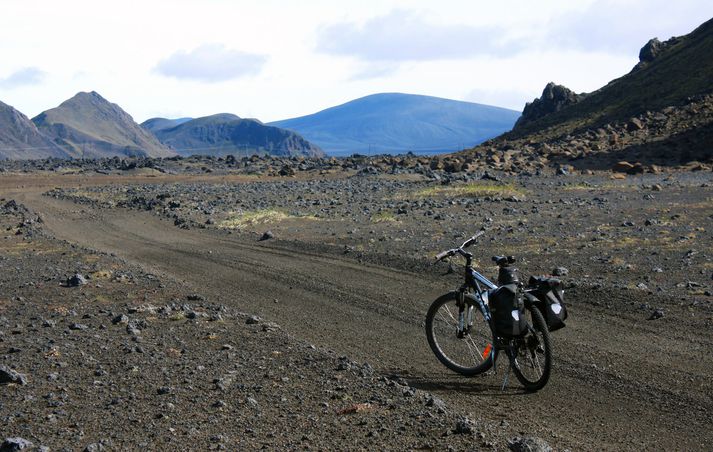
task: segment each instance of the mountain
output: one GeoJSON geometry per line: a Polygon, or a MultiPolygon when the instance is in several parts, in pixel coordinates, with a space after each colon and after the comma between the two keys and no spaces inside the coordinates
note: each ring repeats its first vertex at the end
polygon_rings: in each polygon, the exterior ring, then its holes
{"type": "Polygon", "coordinates": [[[459,150],[476,144],[510,130],[520,114],[516,111],[491,106],[427,96],[396,93],[382,93],[364,97],[306,116],[273,122],[269,124],[296,131],[332,155],[391,153],[404,153],[410,151],[417,153],[430,153],[459,150]]]}
{"type": "Polygon", "coordinates": [[[713,19],[704,23],[687,35],[662,41],[653,38],[643,46],[639,54],[639,61],[631,71],[593,92],[578,94],[552,82],[546,86],[541,97],[526,105],[521,118],[511,132],[506,133],[458,156],[504,169],[517,170],[517,166],[536,169],[548,164],[567,165],[582,169],[613,169],[631,172],[656,171],[656,166],[674,166],[691,164],[691,168],[707,168],[701,162],[713,162],[713,19]]]}
{"type": "Polygon", "coordinates": [[[39,131],[33,122],[20,112],[7,104],[0,102],[0,158],[7,159],[39,159],[51,157],[67,158],[68,154],[48,137],[39,131]]]}
{"type": "Polygon", "coordinates": [[[189,121],[194,118],[186,118],[171,119],[163,118],[152,118],[142,123],[141,122],[141,126],[155,134],[157,131],[172,128],[189,121]]]}
{"type": "Polygon", "coordinates": [[[690,97],[713,91],[713,19],[704,23],[688,35],[681,37],[675,37],[663,42],[655,38],[649,41],[641,50],[639,55],[640,61],[630,73],[612,81],[595,92],[586,94],[566,107],[515,128],[511,136],[521,136],[551,128],[550,134],[559,134],[579,128],[590,127],[619,120],[626,120],[647,110],[652,111],[687,103],[690,97]]]}
{"type": "Polygon", "coordinates": [[[144,122],[142,126],[156,135],[159,140],[182,155],[202,154],[207,155],[224,155],[231,154],[248,155],[258,153],[268,153],[273,155],[290,156],[300,155],[307,156],[324,156],[322,150],[296,133],[276,127],[265,125],[255,119],[244,119],[232,114],[224,113],[185,121],[171,127],[169,123],[182,120],[168,120],[161,118],[153,118],[144,122]]]}
{"type": "Polygon", "coordinates": [[[162,144],[150,133],[134,122],[131,116],[115,104],[110,103],[96,92],[81,92],[57,107],[44,112],[32,119],[39,130],[52,137],[73,158],[96,158],[116,156],[133,156],[166,157],[176,154],[162,144]]]}

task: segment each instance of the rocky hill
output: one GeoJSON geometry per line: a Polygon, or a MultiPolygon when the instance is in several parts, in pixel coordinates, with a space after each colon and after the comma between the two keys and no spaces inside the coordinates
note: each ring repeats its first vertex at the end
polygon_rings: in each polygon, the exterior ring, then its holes
{"type": "Polygon", "coordinates": [[[600,89],[587,95],[580,101],[515,129],[512,135],[519,136],[537,131],[551,134],[597,126],[616,121],[623,121],[647,111],[658,111],[670,106],[681,106],[690,102],[689,97],[713,92],[713,18],[686,36],[672,38],[662,44],[655,37],[643,47],[639,55],[640,61],[630,73],[612,81],[600,89]]]}
{"type": "Polygon", "coordinates": [[[571,166],[583,169],[603,169],[616,168],[630,172],[654,171],[657,165],[674,166],[689,165],[693,168],[708,168],[707,164],[713,162],[713,19],[685,36],[672,38],[663,42],[652,38],[639,52],[640,61],[630,72],[592,93],[578,95],[563,87],[550,84],[546,87],[541,98],[527,105],[522,118],[513,130],[461,155],[477,162],[490,164],[505,170],[536,169],[544,165],[571,166]]]}
{"type": "Polygon", "coordinates": [[[426,96],[397,93],[382,93],[368,96],[306,116],[274,122],[270,124],[296,131],[321,147],[330,155],[398,153],[432,153],[461,150],[510,130],[519,116],[520,112],[497,107],[426,96]]]}
{"type": "Polygon", "coordinates": [[[0,159],[37,159],[51,157],[67,158],[68,154],[48,137],[39,131],[33,122],[23,114],[7,104],[0,102],[0,159]]]}
{"type": "Polygon", "coordinates": [[[156,135],[159,140],[182,155],[210,155],[219,156],[231,154],[236,155],[267,154],[279,156],[306,156],[315,157],[324,155],[319,147],[311,143],[295,132],[263,124],[255,119],[244,119],[232,114],[224,113],[185,121],[154,118],[144,122],[142,126],[156,135]]]}
{"type": "Polygon", "coordinates": [[[32,120],[39,130],[52,137],[72,158],[96,158],[116,156],[136,156],[167,157],[176,154],[162,144],[151,134],[134,122],[131,116],[115,104],[110,103],[96,92],[81,92],[57,107],[43,112],[32,120]]]}

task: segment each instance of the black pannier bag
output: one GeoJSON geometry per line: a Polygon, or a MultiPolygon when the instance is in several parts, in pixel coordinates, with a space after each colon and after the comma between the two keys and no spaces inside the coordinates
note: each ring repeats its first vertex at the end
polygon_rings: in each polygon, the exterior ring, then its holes
{"type": "Polygon", "coordinates": [[[518,269],[513,267],[506,266],[502,266],[499,268],[498,281],[498,285],[519,284],[519,278],[518,269]]]}
{"type": "Polygon", "coordinates": [[[489,294],[489,304],[496,332],[499,335],[507,337],[519,336],[523,334],[527,331],[527,321],[524,314],[524,305],[520,291],[516,284],[508,284],[495,289],[491,290],[489,294]]]}
{"type": "Polygon", "coordinates": [[[529,285],[537,289],[533,292],[539,301],[538,306],[544,317],[548,327],[549,331],[555,331],[564,327],[565,325],[564,321],[568,316],[566,307],[563,301],[563,288],[560,280],[555,278],[533,277],[530,278],[529,285]]]}

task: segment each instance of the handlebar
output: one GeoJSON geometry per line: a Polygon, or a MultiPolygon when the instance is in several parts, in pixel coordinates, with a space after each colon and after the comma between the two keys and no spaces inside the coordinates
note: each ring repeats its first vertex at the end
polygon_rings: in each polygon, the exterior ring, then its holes
{"type": "Polygon", "coordinates": [[[447,257],[449,257],[455,254],[454,250],[448,250],[440,253],[436,256],[436,260],[440,261],[441,260],[447,257]]]}
{"type": "Polygon", "coordinates": [[[435,257],[437,261],[443,260],[444,258],[452,256],[456,254],[460,254],[466,257],[470,254],[464,250],[469,247],[476,242],[477,238],[483,235],[486,231],[481,230],[465,241],[460,247],[441,252],[435,257]]]}
{"type": "Polygon", "coordinates": [[[474,243],[475,243],[477,238],[481,236],[486,232],[482,230],[475,234],[467,240],[461,245],[461,248],[466,248],[470,246],[474,243]]]}

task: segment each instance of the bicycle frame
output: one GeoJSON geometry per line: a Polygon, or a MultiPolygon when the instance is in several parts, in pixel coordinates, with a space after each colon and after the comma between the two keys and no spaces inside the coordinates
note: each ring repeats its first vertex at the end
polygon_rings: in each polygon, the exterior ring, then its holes
{"type": "Polygon", "coordinates": [[[474,301],[478,306],[482,314],[490,327],[493,337],[496,337],[494,326],[488,303],[488,290],[496,289],[498,286],[483,275],[476,271],[472,266],[472,254],[468,253],[463,253],[466,260],[465,275],[465,282],[458,291],[459,297],[459,304],[458,335],[464,335],[467,329],[472,326],[472,309],[466,312],[464,300],[466,296],[474,301]],[[468,289],[473,289],[476,294],[467,294],[468,289]]]}

